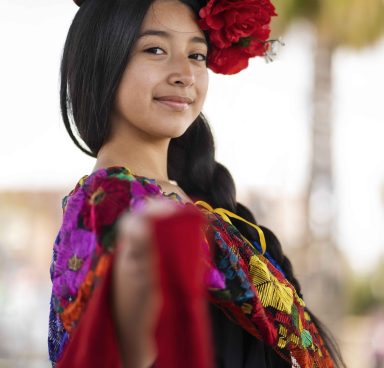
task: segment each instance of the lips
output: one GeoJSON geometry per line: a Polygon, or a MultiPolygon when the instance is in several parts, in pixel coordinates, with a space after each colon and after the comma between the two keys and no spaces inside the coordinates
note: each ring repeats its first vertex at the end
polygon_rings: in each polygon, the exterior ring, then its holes
{"type": "Polygon", "coordinates": [[[155,102],[168,110],[179,112],[183,112],[188,110],[190,105],[193,103],[193,100],[188,97],[184,96],[160,96],[162,97],[158,97],[154,98],[155,102]]]}
{"type": "Polygon", "coordinates": [[[190,104],[194,101],[190,98],[185,96],[162,96],[160,97],[155,97],[155,100],[162,101],[174,102],[179,103],[185,103],[190,104]]]}

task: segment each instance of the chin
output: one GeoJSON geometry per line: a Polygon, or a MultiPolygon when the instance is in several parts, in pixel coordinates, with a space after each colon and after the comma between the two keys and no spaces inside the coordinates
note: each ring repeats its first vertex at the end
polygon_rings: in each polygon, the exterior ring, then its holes
{"type": "Polygon", "coordinates": [[[162,135],[160,136],[171,138],[177,138],[183,135],[188,129],[191,126],[193,122],[189,122],[185,124],[180,123],[179,125],[175,125],[171,127],[164,128],[164,130],[160,133],[159,131],[159,136],[162,135]]]}
{"type": "Polygon", "coordinates": [[[172,139],[173,138],[177,138],[181,136],[186,132],[188,128],[187,128],[183,130],[176,130],[172,132],[171,131],[168,135],[168,137],[172,139]]]}

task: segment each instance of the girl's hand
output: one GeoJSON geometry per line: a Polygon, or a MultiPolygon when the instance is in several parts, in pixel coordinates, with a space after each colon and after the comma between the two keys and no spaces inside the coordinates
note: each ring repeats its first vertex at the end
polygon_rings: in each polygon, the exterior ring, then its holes
{"type": "Polygon", "coordinates": [[[156,359],[156,349],[154,337],[154,330],[161,306],[161,296],[156,273],[157,267],[157,261],[153,246],[153,242],[150,225],[150,220],[155,217],[160,217],[169,215],[178,210],[176,203],[168,199],[163,198],[149,199],[139,211],[122,215],[117,225],[117,250],[113,272],[113,309],[122,358],[125,367],[134,368],[150,367],[156,359]]]}

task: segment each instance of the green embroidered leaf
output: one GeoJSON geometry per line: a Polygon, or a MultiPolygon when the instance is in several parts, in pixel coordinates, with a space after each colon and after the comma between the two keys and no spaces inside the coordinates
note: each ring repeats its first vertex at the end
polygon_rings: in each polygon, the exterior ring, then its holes
{"type": "Polygon", "coordinates": [[[304,329],[301,333],[302,346],[306,348],[310,347],[313,343],[312,337],[309,331],[304,329]]]}

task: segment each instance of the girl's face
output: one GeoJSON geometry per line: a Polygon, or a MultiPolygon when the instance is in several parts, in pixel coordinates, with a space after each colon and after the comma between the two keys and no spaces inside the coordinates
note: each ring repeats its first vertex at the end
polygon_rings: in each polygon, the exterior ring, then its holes
{"type": "Polygon", "coordinates": [[[207,47],[204,34],[195,21],[194,14],[190,8],[177,0],[156,0],[149,9],[147,13],[141,28],[141,35],[132,50],[131,56],[124,73],[118,89],[112,115],[112,129],[116,133],[128,128],[151,138],[174,138],[183,134],[201,112],[208,88],[208,73],[206,65],[207,47]],[[188,103],[176,103],[177,98],[186,98],[188,103]]]}

